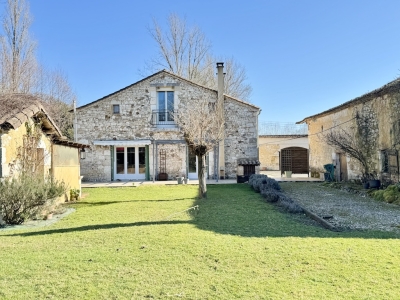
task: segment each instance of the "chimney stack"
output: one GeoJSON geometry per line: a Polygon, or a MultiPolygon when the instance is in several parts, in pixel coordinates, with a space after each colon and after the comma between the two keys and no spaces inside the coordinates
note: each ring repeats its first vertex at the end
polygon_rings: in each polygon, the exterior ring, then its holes
{"type": "Polygon", "coordinates": [[[223,71],[224,63],[222,62],[217,62],[217,68],[218,86],[218,101],[221,103],[219,104],[223,103],[224,85],[224,75],[223,71]]]}
{"type": "MultiPolygon", "coordinates": [[[[217,92],[218,90],[218,104],[217,104],[220,110],[222,120],[225,120],[224,111],[224,74],[223,69],[224,63],[222,62],[217,62],[217,67],[218,87],[217,92]]],[[[224,139],[222,139],[219,143],[217,150],[218,152],[218,160],[217,164],[218,168],[217,173],[217,182],[219,178],[224,179],[225,179],[225,154],[224,139]]]]}

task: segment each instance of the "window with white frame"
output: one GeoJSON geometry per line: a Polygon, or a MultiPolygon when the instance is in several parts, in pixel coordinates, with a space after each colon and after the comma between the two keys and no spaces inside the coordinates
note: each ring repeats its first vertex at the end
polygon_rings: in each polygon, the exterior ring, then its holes
{"type": "Polygon", "coordinates": [[[173,114],[174,112],[174,92],[172,91],[158,91],[157,94],[157,102],[159,114],[158,115],[158,121],[163,122],[173,122],[174,120],[173,114]]]}

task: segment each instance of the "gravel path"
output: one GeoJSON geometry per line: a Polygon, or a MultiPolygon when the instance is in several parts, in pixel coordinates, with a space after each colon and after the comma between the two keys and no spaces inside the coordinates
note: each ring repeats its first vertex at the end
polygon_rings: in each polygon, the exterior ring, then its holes
{"type": "Polygon", "coordinates": [[[322,186],[317,183],[306,183],[296,182],[292,183],[287,182],[280,184],[285,193],[302,206],[321,217],[333,216],[328,221],[338,227],[345,229],[355,229],[362,230],[367,229],[371,230],[400,232],[400,206],[376,201],[369,197],[365,197],[337,189],[322,186]]]}

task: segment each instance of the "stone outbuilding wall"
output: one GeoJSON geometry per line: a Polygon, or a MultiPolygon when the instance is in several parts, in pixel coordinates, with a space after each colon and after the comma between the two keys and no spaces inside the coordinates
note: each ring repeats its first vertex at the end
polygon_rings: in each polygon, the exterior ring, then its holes
{"type": "Polygon", "coordinates": [[[358,161],[338,149],[327,145],[323,136],[332,131],[349,133],[366,155],[370,171],[384,178],[394,181],[398,181],[398,151],[400,147],[400,83],[398,79],[378,89],[331,109],[316,115],[305,118],[302,122],[306,122],[308,126],[310,149],[310,168],[323,171],[323,164],[334,164],[336,180],[358,179],[362,175],[363,169],[358,161]]]}
{"type": "Polygon", "coordinates": [[[294,147],[299,147],[309,149],[309,144],[307,135],[259,135],[259,159],[261,164],[260,166],[261,170],[273,170],[275,171],[280,170],[280,151],[285,148],[294,147]]]}

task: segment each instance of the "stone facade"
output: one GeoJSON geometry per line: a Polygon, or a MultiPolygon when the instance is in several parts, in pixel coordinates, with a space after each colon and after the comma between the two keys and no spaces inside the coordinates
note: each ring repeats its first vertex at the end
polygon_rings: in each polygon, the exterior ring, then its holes
{"type": "Polygon", "coordinates": [[[357,179],[361,177],[362,169],[359,162],[345,153],[327,145],[324,139],[324,135],[333,130],[343,130],[351,135],[355,141],[359,141],[360,146],[366,154],[369,168],[371,172],[378,174],[381,179],[398,180],[398,151],[400,147],[400,80],[395,80],[380,88],[341,105],[316,115],[308,117],[301,121],[308,124],[308,128],[310,148],[310,168],[322,171],[325,164],[333,164],[335,168],[335,175],[337,180],[357,179]],[[364,119],[368,119],[368,126],[359,123],[364,119]],[[391,153],[390,158],[384,153],[391,153]]]}
{"type": "MultiPolygon", "coordinates": [[[[115,180],[119,177],[116,171],[119,154],[122,159],[122,152],[117,155],[115,151],[122,151],[125,146],[125,159],[129,159],[126,153],[136,146],[136,152],[145,150],[146,173],[136,176],[128,176],[122,179],[136,179],[151,180],[161,172],[162,162],[160,155],[161,149],[166,151],[166,171],[169,179],[188,174],[188,150],[182,134],[172,121],[161,124],[156,124],[160,118],[160,104],[157,99],[159,92],[173,93],[174,111],[181,105],[188,105],[197,98],[205,95],[212,101],[217,101],[218,97],[217,91],[198,85],[166,71],[161,71],[142,80],[98,100],[76,109],[77,126],[77,140],[82,143],[90,144],[91,148],[87,153],[87,158],[82,162],[81,171],[85,181],[106,181],[115,180]],[[119,105],[119,114],[114,111],[115,105],[119,105]]],[[[231,97],[224,97],[226,123],[225,143],[224,147],[226,178],[236,178],[237,159],[250,157],[258,159],[257,138],[257,127],[259,108],[253,105],[231,97]]],[[[210,152],[208,160],[208,173],[211,178],[214,172],[214,154],[210,152]]],[[[138,161],[142,168],[144,160],[143,155],[138,161]]],[[[164,120],[168,120],[168,116],[163,116],[164,120]]]]}
{"type": "Polygon", "coordinates": [[[258,160],[258,118],[259,110],[251,107],[246,103],[244,103],[233,98],[225,97],[225,118],[226,122],[225,131],[225,139],[224,143],[225,149],[225,174],[226,178],[236,178],[237,166],[237,160],[246,158],[258,160]]]}

